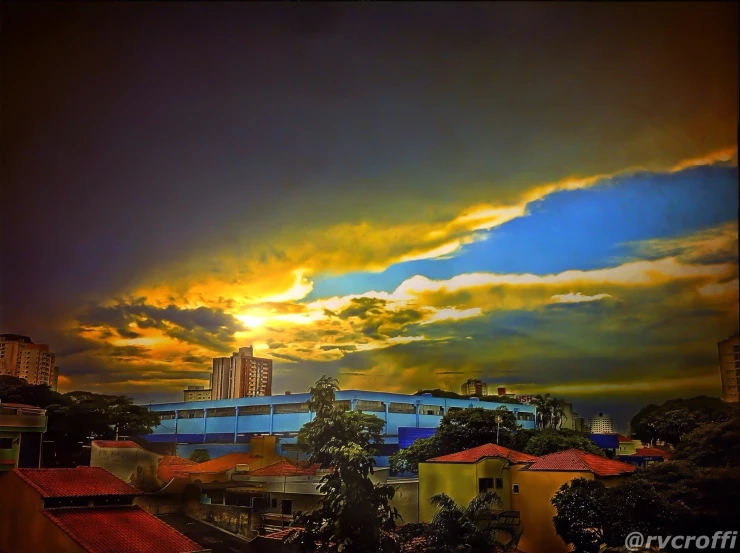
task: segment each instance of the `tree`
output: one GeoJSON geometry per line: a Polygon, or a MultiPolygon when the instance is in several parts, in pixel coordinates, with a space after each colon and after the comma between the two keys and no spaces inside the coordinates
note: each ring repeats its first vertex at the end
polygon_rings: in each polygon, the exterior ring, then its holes
{"type": "Polygon", "coordinates": [[[631,429],[634,436],[642,441],[651,443],[658,439],[666,441],[675,445],[681,441],[681,437],[703,424],[724,422],[733,417],[738,411],[738,407],[727,403],[715,397],[698,396],[690,399],[675,399],[669,400],[660,405],[651,404],[640,410],[631,420],[631,429]]]}
{"type": "Polygon", "coordinates": [[[346,411],[335,407],[335,393],[339,388],[335,379],[324,376],[310,390],[309,410],[314,413],[314,418],[303,426],[299,433],[298,443],[309,454],[310,462],[319,464],[320,468],[329,471],[321,479],[318,489],[322,494],[318,508],[309,513],[297,513],[294,524],[302,529],[291,533],[287,541],[297,545],[299,552],[393,553],[399,550],[392,532],[399,515],[389,504],[395,490],[391,485],[374,484],[370,477],[373,473],[375,448],[382,443],[381,434],[384,424],[378,417],[357,411],[346,411]]]}
{"type": "Polygon", "coordinates": [[[487,492],[477,496],[465,507],[458,506],[450,497],[443,493],[433,496],[429,501],[438,509],[430,524],[422,524],[406,525],[398,531],[399,542],[406,551],[410,550],[420,553],[454,553],[471,552],[469,553],[504,551],[504,547],[496,542],[497,529],[490,525],[482,527],[481,522],[485,514],[502,503],[496,492],[487,492]]]}
{"type": "Polygon", "coordinates": [[[701,426],[684,436],[683,440],[678,444],[672,458],[677,461],[686,461],[701,467],[721,467],[740,466],[740,415],[736,414],[730,420],[718,423],[709,423],[701,426]]]}
{"type": "Polygon", "coordinates": [[[114,440],[117,436],[137,436],[151,433],[153,428],[160,423],[160,417],[146,408],[134,405],[132,400],[123,396],[98,394],[80,391],[61,394],[51,391],[48,387],[31,385],[20,379],[6,377],[0,380],[0,401],[22,403],[47,409],[48,422],[42,461],[44,466],[63,467],[70,467],[89,464],[89,451],[85,448],[92,439],[114,440]]]}
{"type": "Polygon", "coordinates": [[[210,457],[208,451],[205,449],[195,449],[189,456],[189,460],[197,463],[201,463],[209,461],[210,457]]]}
{"type": "Polygon", "coordinates": [[[568,431],[560,431],[552,429],[538,431],[528,442],[524,448],[524,452],[532,455],[539,456],[566,450],[573,448],[604,457],[604,452],[599,448],[587,437],[568,431]]]}
{"type": "Polygon", "coordinates": [[[436,432],[432,437],[415,441],[410,448],[402,450],[391,456],[389,462],[392,473],[403,472],[418,473],[418,464],[434,457],[444,455],[490,443],[498,443],[505,447],[512,448],[517,441],[520,432],[524,432],[518,426],[515,414],[503,407],[494,410],[479,408],[472,408],[449,411],[444,415],[436,432]]]}
{"type": "Polygon", "coordinates": [[[602,545],[606,543],[605,536],[606,527],[608,523],[608,514],[607,510],[609,503],[606,486],[600,481],[577,478],[568,483],[563,484],[553,497],[551,503],[555,506],[557,513],[553,520],[556,531],[566,544],[573,544],[575,553],[597,553],[602,545]]]}
{"type": "Polygon", "coordinates": [[[564,401],[550,396],[550,394],[543,395],[539,394],[534,397],[533,402],[537,410],[536,421],[537,428],[541,430],[548,429],[560,429],[567,418],[564,408],[564,401]]]}

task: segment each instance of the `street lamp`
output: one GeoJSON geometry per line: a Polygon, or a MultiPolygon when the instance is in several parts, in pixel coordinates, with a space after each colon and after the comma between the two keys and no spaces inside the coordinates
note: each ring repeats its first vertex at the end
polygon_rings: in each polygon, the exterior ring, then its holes
{"type": "Polygon", "coordinates": [[[497,424],[497,436],[496,443],[498,446],[499,442],[499,436],[500,424],[502,421],[502,417],[499,415],[497,415],[495,419],[495,420],[497,424]]]}

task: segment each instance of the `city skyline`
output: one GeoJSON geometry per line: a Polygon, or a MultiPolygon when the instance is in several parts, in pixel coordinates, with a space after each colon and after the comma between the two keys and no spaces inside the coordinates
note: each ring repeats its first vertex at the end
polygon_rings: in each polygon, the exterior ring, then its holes
{"type": "Polygon", "coordinates": [[[437,387],[455,391],[470,377],[525,394],[549,392],[574,402],[581,416],[609,413],[618,427],[639,407],[673,397],[721,394],[716,344],[738,331],[737,7],[731,3],[378,5],[371,4],[299,6],[231,4],[45,6],[43,15],[19,3],[2,7],[8,30],[3,37],[3,62],[8,81],[4,97],[2,236],[18,236],[3,245],[0,331],[29,335],[53,348],[60,368],[59,389],[127,394],[141,401],[176,401],[188,385],[207,383],[212,361],[250,343],[256,356],[272,359],[274,392],[304,392],[322,373],[338,377],[343,388],[408,392],[437,387]],[[44,214],[27,224],[35,206],[44,214]]]}

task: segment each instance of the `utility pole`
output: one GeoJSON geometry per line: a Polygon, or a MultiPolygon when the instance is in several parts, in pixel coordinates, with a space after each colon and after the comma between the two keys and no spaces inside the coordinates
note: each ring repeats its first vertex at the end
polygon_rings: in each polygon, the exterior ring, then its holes
{"type": "Polygon", "coordinates": [[[497,434],[496,443],[498,446],[499,442],[499,436],[500,424],[502,421],[502,417],[499,415],[497,415],[496,420],[495,418],[497,425],[497,434]]]}

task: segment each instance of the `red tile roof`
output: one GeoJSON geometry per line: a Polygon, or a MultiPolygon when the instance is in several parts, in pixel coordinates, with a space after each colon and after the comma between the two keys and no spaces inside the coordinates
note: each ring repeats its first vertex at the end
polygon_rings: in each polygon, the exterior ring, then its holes
{"type": "Polygon", "coordinates": [[[137,506],[121,507],[56,509],[42,511],[45,515],[82,547],[87,553],[191,553],[205,551],[205,549],[159,519],[137,506]]]}
{"type": "Polygon", "coordinates": [[[229,454],[201,463],[181,469],[180,472],[184,474],[201,474],[206,473],[211,474],[215,474],[234,469],[239,464],[247,464],[259,460],[248,453],[229,453],[229,454]]]}
{"type": "Polygon", "coordinates": [[[670,459],[671,453],[663,449],[651,447],[642,447],[644,448],[637,449],[635,453],[636,456],[660,456],[666,459],[670,459]]]}
{"type": "Polygon", "coordinates": [[[143,449],[139,445],[132,441],[125,441],[99,440],[95,440],[91,443],[97,447],[106,448],[111,448],[134,449],[143,449]]]}
{"type": "Polygon", "coordinates": [[[168,482],[174,478],[183,477],[185,475],[181,472],[185,466],[186,467],[198,464],[188,459],[177,456],[172,456],[168,455],[162,457],[159,461],[157,471],[157,477],[164,482],[168,482]]]}
{"type": "Polygon", "coordinates": [[[482,459],[491,457],[506,459],[514,463],[521,463],[535,461],[536,457],[501,446],[493,444],[484,444],[484,445],[470,449],[434,458],[428,460],[428,462],[463,463],[476,463],[482,459]]]}
{"type": "Polygon", "coordinates": [[[287,536],[294,531],[301,530],[304,528],[296,527],[291,527],[289,528],[283,529],[263,536],[264,538],[277,540],[284,541],[287,536]]]}
{"type": "Polygon", "coordinates": [[[313,465],[305,468],[299,467],[287,461],[284,460],[249,472],[249,476],[259,476],[263,477],[272,476],[311,476],[316,475],[320,465],[313,465]]]}
{"type": "Polygon", "coordinates": [[[75,468],[21,469],[16,469],[12,471],[46,498],[76,497],[91,496],[127,496],[139,495],[139,491],[102,468],[96,467],[79,467],[75,468]]]}
{"type": "Polygon", "coordinates": [[[617,436],[618,440],[620,443],[627,442],[632,442],[633,440],[633,439],[622,435],[618,433],[617,436]]]}
{"type": "Polygon", "coordinates": [[[537,458],[535,462],[528,466],[526,470],[545,471],[559,471],[590,472],[599,476],[613,476],[631,472],[637,469],[635,466],[584,452],[577,449],[570,449],[537,458]]]}

